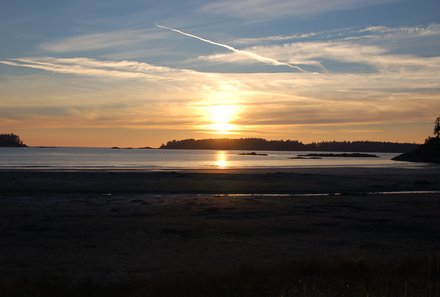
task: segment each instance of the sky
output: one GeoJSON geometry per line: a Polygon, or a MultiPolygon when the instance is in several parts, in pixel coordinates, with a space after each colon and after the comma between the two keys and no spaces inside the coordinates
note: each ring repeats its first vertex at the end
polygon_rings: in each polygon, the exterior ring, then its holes
{"type": "Polygon", "coordinates": [[[27,145],[80,146],[157,146],[172,139],[261,137],[268,139],[297,139],[304,142],[339,140],[361,140],[421,142],[432,133],[434,119],[440,115],[440,2],[436,0],[240,0],[201,1],[197,0],[164,1],[134,0],[119,1],[113,0],[16,0],[0,2],[0,133],[17,133],[27,145]]]}

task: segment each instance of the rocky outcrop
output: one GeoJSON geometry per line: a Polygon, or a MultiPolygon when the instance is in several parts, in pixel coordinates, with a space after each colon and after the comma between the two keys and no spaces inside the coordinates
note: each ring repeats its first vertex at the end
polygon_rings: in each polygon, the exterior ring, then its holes
{"type": "Polygon", "coordinates": [[[418,162],[435,163],[440,163],[440,137],[431,137],[424,141],[426,142],[414,151],[402,154],[393,158],[393,160],[400,161],[418,162]]]}

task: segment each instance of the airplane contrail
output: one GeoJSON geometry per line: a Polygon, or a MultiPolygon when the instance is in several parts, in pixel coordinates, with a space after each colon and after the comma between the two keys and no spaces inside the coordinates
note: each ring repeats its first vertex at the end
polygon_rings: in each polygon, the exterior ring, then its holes
{"type": "Polygon", "coordinates": [[[169,27],[163,26],[156,23],[156,27],[172,31],[207,43],[225,48],[233,52],[237,53],[242,54],[250,58],[266,64],[278,66],[286,66],[300,71],[305,72],[301,67],[288,63],[279,61],[275,59],[259,55],[255,53],[248,51],[238,49],[233,47],[229,45],[216,42],[191,34],[180,30],[169,27]]]}

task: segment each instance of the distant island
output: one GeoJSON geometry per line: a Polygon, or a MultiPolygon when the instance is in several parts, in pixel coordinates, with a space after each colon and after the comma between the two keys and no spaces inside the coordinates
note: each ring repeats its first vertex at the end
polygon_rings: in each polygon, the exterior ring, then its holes
{"type": "Polygon", "coordinates": [[[372,141],[340,141],[314,142],[309,144],[305,144],[297,140],[268,140],[261,138],[248,138],[232,139],[225,138],[221,139],[195,139],[173,140],[161,145],[159,149],[190,149],[194,150],[198,149],[203,150],[244,150],[287,151],[313,151],[348,152],[379,152],[402,153],[413,151],[419,147],[419,144],[411,143],[380,142],[372,141]]]}
{"type": "Polygon", "coordinates": [[[338,157],[363,158],[375,158],[379,157],[377,155],[361,153],[344,153],[340,154],[326,153],[314,153],[310,154],[298,155],[298,157],[338,157]]]}
{"type": "Polygon", "coordinates": [[[435,120],[434,131],[434,137],[428,137],[425,141],[425,143],[416,149],[410,152],[407,152],[398,156],[394,157],[393,160],[398,161],[420,162],[433,163],[440,163],[440,116],[435,120]]]}
{"type": "Polygon", "coordinates": [[[136,148],[130,147],[121,147],[113,146],[115,147],[111,147],[111,149],[155,149],[151,147],[140,147],[136,148]]]}
{"type": "Polygon", "coordinates": [[[238,155],[253,156],[268,156],[268,154],[261,153],[251,152],[249,153],[241,153],[238,155]]]}
{"type": "Polygon", "coordinates": [[[314,157],[310,156],[312,157],[298,156],[294,156],[296,157],[290,157],[287,159],[322,159],[322,157],[314,157]]]}
{"type": "Polygon", "coordinates": [[[19,136],[12,133],[8,134],[0,134],[0,147],[27,147],[21,140],[19,136]]]}

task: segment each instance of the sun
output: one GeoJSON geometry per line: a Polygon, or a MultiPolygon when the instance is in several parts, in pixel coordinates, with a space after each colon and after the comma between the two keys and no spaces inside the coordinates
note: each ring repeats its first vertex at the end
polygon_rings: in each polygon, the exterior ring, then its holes
{"type": "Polygon", "coordinates": [[[227,134],[234,130],[236,126],[232,122],[235,117],[237,112],[237,108],[233,105],[214,105],[208,107],[208,119],[212,124],[209,125],[211,130],[213,130],[219,134],[227,134]]]}
{"type": "Polygon", "coordinates": [[[203,121],[202,128],[209,133],[220,134],[231,134],[239,132],[240,129],[238,123],[239,116],[243,113],[244,106],[242,101],[246,99],[246,94],[237,86],[239,85],[229,82],[219,82],[219,85],[207,87],[203,90],[203,99],[200,103],[199,109],[202,114],[203,121]]]}

